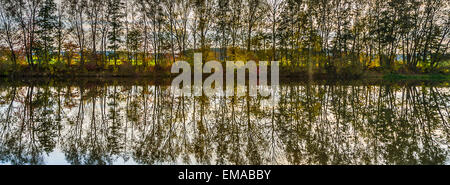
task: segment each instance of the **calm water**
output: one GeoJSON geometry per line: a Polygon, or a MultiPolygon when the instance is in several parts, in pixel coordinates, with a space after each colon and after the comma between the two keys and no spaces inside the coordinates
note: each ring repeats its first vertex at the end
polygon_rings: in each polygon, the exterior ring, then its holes
{"type": "Polygon", "coordinates": [[[65,83],[43,82],[18,82],[0,83],[0,164],[450,164],[449,112],[450,104],[450,87],[447,82],[433,83],[352,82],[344,83],[318,82],[287,84],[281,86],[279,103],[275,106],[264,104],[263,97],[226,98],[222,97],[173,97],[169,86],[150,83],[110,81],[106,82],[86,83],[75,81],[65,83]]]}

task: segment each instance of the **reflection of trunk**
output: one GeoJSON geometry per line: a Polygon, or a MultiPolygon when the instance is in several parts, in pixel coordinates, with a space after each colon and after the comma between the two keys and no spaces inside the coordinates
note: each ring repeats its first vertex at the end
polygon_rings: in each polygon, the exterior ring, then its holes
{"type": "Polygon", "coordinates": [[[158,100],[157,96],[158,96],[157,88],[156,86],[152,89],[154,89],[153,106],[152,115],[152,138],[154,137],[155,133],[155,129],[156,125],[155,127],[157,116],[158,100]]]}
{"type": "Polygon", "coordinates": [[[81,142],[82,133],[82,129],[84,120],[84,87],[80,87],[80,99],[78,109],[77,120],[76,125],[78,137],[78,138],[81,142]]]}
{"type": "Polygon", "coordinates": [[[11,116],[11,111],[14,100],[15,102],[16,92],[16,88],[18,87],[14,86],[13,89],[13,93],[12,91],[13,97],[11,99],[10,103],[7,109],[6,114],[7,118],[6,116],[6,124],[9,125],[9,121],[11,116]]]}
{"type": "Polygon", "coordinates": [[[29,97],[28,95],[29,99],[28,101],[29,103],[29,117],[28,121],[31,122],[33,122],[33,105],[32,107],[33,103],[33,94],[34,86],[31,86],[29,93],[29,97]]]}
{"type": "Polygon", "coordinates": [[[181,97],[182,109],[182,113],[183,129],[183,138],[184,152],[188,152],[189,148],[188,150],[188,142],[187,144],[188,140],[187,135],[186,120],[185,105],[185,103],[184,96],[181,97]]]}
{"type": "Polygon", "coordinates": [[[446,111],[447,115],[450,115],[447,109],[446,102],[449,102],[444,100],[441,104],[437,101],[439,96],[440,99],[445,99],[441,97],[439,91],[434,87],[430,87],[430,94],[432,94],[433,98],[433,99],[435,103],[438,108],[437,109],[442,121],[443,122],[445,131],[449,134],[449,127],[448,123],[445,118],[443,114],[439,105],[443,105],[444,107],[442,108],[446,111]]]}
{"type": "Polygon", "coordinates": [[[250,100],[249,102],[250,97],[248,96],[246,96],[246,102],[247,124],[247,149],[249,161],[249,163],[255,165],[259,162],[258,159],[256,159],[254,158],[258,156],[252,156],[256,154],[257,152],[257,147],[253,142],[252,126],[250,120],[250,100]]]}
{"type": "MultiPolygon", "coordinates": [[[[168,137],[166,141],[167,142],[169,143],[169,152],[172,148],[171,140],[172,138],[172,134],[174,126],[173,120],[174,120],[173,114],[174,100],[174,95],[171,96],[171,101],[169,105],[170,107],[170,114],[169,121],[168,121],[170,126],[168,134],[168,137]]],[[[164,142],[164,146],[166,145],[164,142]]],[[[170,151],[169,153],[171,153],[170,151]]]]}
{"type": "Polygon", "coordinates": [[[102,91],[101,103],[100,101],[101,105],[101,113],[102,123],[105,123],[106,117],[105,119],[106,106],[106,102],[107,92],[108,88],[105,86],[103,86],[102,91]]]}
{"type": "Polygon", "coordinates": [[[231,136],[232,150],[233,154],[231,160],[236,165],[237,165],[241,164],[240,157],[240,152],[241,154],[240,147],[240,141],[239,132],[240,130],[239,125],[236,120],[236,112],[235,107],[237,100],[236,101],[236,96],[232,96],[231,99],[230,103],[231,109],[231,136]]]}
{"type": "Polygon", "coordinates": [[[271,119],[271,135],[272,151],[272,162],[276,161],[275,156],[276,158],[275,153],[276,153],[275,148],[275,136],[274,138],[275,132],[274,134],[275,128],[275,124],[274,126],[275,118],[274,120],[275,116],[275,106],[272,106],[271,119]]]}
{"type": "Polygon", "coordinates": [[[62,110],[61,103],[61,89],[59,86],[57,90],[58,96],[57,94],[58,101],[57,99],[58,104],[57,117],[58,127],[59,125],[58,130],[58,136],[61,136],[61,132],[62,128],[61,123],[62,120],[61,115],[62,110]]]}
{"type": "Polygon", "coordinates": [[[147,99],[146,95],[148,92],[148,87],[146,84],[143,88],[142,95],[142,100],[144,105],[143,106],[143,114],[144,112],[143,120],[144,124],[143,122],[144,128],[147,124],[147,99]]]}
{"type": "Polygon", "coordinates": [[[116,112],[117,114],[116,110],[117,102],[116,103],[117,93],[116,95],[117,91],[117,86],[115,85],[114,84],[113,100],[113,113],[112,111],[113,117],[112,116],[113,122],[113,127],[117,126],[116,125],[116,115],[117,117],[116,112]]]}
{"type": "Polygon", "coordinates": [[[91,129],[95,130],[94,131],[94,135],[95,141],[97,137],[96,138],[97,133],[96,135],[97,128],[96,125],[96,121],[95,117],[96,117],[95,111],[96,105],[96,99],[93,95],[91,99],[92,103],[92,108],[91,123],[91,129]]]}

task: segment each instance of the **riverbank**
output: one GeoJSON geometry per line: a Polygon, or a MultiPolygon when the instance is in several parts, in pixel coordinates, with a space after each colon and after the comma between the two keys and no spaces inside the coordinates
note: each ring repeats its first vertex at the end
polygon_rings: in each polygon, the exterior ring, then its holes
{"type": "MultiPolygon", "coordinates": [[[[143,85],[170,86],[173,78],[163,77],[158,76],[152,77],[132,77],[128,76],[122,77],[89,77],[76,76],[72,77],[63,78],[55,77],[16,77],[12,78],[8,77],[4,78],[0,78],[0,87],[9,86],[31,86],[29,85],[38,86],[57,86],[61,87],[70,86],[79,86],[86,87],[110,85],[120,86],[143,85]]],[[[450,86],[450,80],[448,78],[440,78],[430,77],[423,75],[419,77],[391,78],[380,76],[372,76],[374,75],[356,79],[335,79],[331,78],[325,79],[317,79],[308,80],[308,78],[292,78],[280,77],[280,85],[284,86],[287,85],[337,85],[335,84],[350,86],[381,86],[379,85],[387,86],[391,85],[400,86],[443,86],[447,87],[450,86]]]]}
{"type": "MultiPolygon", "coordinates": [[[[4,71],[0,73],[0,77],[13,79],[32,78],[53,78],[57,79],[66,78],[142,78],[165,79],[172,79],[179,75],[178,74],[170,72],[170,69],[161,69],[155,70],[154,68],[144,71],[138,68],[119,68],[117,69],[89,70],[65,70],[61,71],[43,70],[42,71],[36,70],[24,69],[17,71],[4,71]]],[[[450,80],[450,73],[408,73],[392,72],[384,73],[376,70],[358,71],[335,72],[331,73],[324,71],[315,71],[311,74],[304,70],[299,70],[295,71],[289,70],[285,70],[281,68],[279,74],[280,79],[288,79],[296,81],[307,80],[311,79],[316,80],[347,80],[370,79],[397,80],[450,80]]],[[[206,78],[211,74],[203,74],[204,78],[206,78]]],[[[223,72],[225,79],[226,71],[223,72]]]]}
{"type": "Polygon", "coordinates": [[[386,74],[381,77],[385,80],[450,80],[450,74],[441,74],[437,73],[429,74],[401,74],[396,73],[392,74],[386,74]]]}

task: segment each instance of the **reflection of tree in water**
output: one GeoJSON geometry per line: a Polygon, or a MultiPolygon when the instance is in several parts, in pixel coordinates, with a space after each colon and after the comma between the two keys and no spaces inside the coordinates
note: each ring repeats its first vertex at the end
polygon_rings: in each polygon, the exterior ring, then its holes
{"type": "Polygon", "coordinates": [[[2,111],[1,120],[1,141],[0,150],[1,154],[0,158],[4,161],[8,161],[14,164],[40,164],[44,163],[43,159],[43,155],[52,152],[55,148],[58,136],[57,133],[61,125],[55,119],[54,109],[52,95],[50,87],[42,88],[37,88],[31,86],[22,88],[12,87],[2,90],[2,94],[6,93],[1,100],[3,105],[5,105],[6,111],[2,111]]]}
{"type": "Polygon", "coordinates": [[[400,85],[314,85],[309,83],[302,85],[283,85],[280,90],[280,102],[275,106],[271,106],[264,101],[268,98],[254,97],[227,98],[223,97],[174,97],[167,86],[134,85],[126,86],[116,84],[104,85],[57,86],[53,85],[0,87],[0,161],[16,164],[44,164],[46,157],[54,151],[62,151],[67,161],[72,164],[109,164],[131,161],[143,164],[341,164],[438,164],[449,163],[449,114],[448,110],[450,93],[448,87],[400,85]]]}

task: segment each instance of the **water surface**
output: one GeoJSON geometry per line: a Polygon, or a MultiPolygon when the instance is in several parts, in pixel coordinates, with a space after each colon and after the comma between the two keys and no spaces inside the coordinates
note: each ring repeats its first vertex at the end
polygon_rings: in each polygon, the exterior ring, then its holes
{"type": "Polygon", "coordinates": [[[0,86],[0,164],[277,164],[450,164],[449,116],[450,98],[450,88],[447,82],[432,83],[420,82],[408,83],[378,81],[374,82],[320,82],[282,83],[278,96],[279,101],[275,106],[264,103],[264,97],[174,97],[168,85],[143,82],[110,80],[92,83],[75,80],[70,82],[60,83],[51,81],[29,82],[18,81],[2,82],[0,86]]]}

